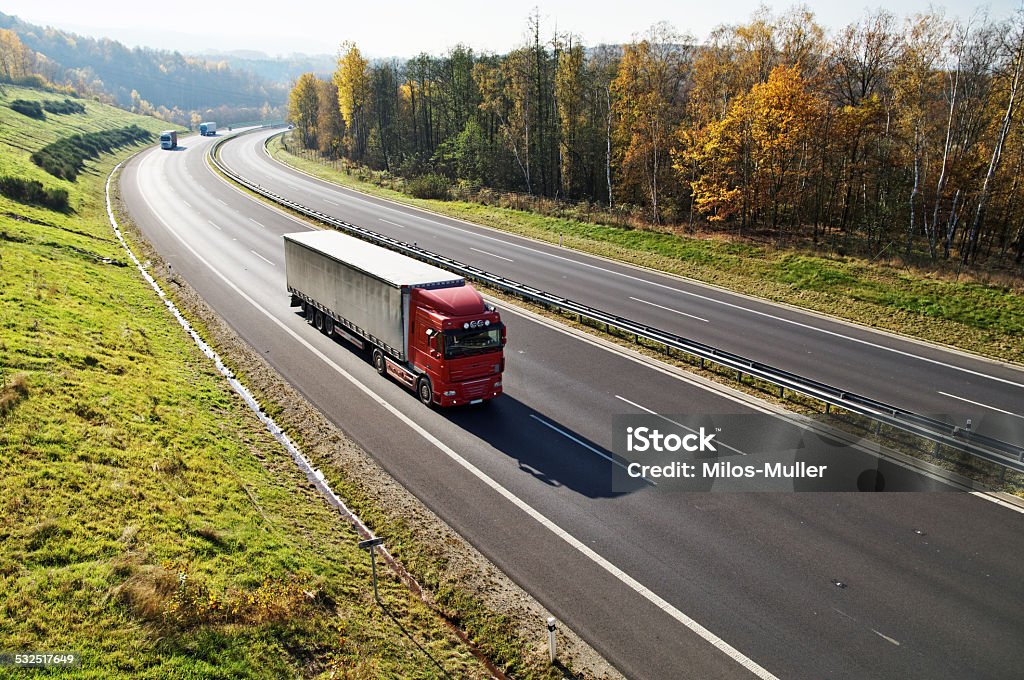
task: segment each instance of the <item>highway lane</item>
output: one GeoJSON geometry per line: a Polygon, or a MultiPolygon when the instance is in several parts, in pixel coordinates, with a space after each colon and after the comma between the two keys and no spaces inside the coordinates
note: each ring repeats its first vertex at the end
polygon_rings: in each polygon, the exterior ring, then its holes
{"type": "Polygon", "coordinates": [[[976,430],[1024,444],[1024,371],[1011,367],[742,296],[479,227],[354,192],[303,175],[268,158],[262,142],[276,130],[245,136],[222,147],[222,159],[228,166],[276,192],[325,213],[555,293],[642,322],[883,401],[962,424],[970,417],[976,430]]]}
{"type": "Polygon", "coordinates": [[[540,421],[553,425],[602,452],[611,448],[610,417],[638,410],[619,398],[661,412],[737,413],[752,409],[503,309],[509,328],[507,394],[486,410],[430,412],[396,384],[380,379],[360,356],[314,332],[286,303],[279,234],[301,229],[295,222],[223,185],[204,167],[201,154],[209,140],[186,139],[183,152],[146,152],[126,169],[122,182],[126,203],[154,245],[227,321],[293,384],[415,494],[630,677],[749,677],[741,667],[492,490],[395,416],[353,390],[348,381],[325,367],[321,353],[382,395],[407,417],[580,541],[779,677],[1004,677],[1021,662],[1019,615],[1011,603],[1020,599],[1021,516],[965,494],[689,494],[658,491],[643,485],[625,494],[612,489],[609,463],[540,421]],[[199,258],[207,261],[262,308],[256,308],[199,258]],[[282,331],[296,332],[308,347],[282,331]]]}

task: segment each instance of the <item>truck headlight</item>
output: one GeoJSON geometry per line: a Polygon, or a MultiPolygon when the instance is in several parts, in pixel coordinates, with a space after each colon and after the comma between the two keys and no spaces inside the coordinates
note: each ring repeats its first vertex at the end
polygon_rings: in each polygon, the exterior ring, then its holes
{"type": "Polygon", "coordinates": [[[444,392],[443,391],[443,395],[449,397],[455,396],[458,393],[454,390],[449,390],[444,392]]]}
{"type": "Polygon", "coordinates": [[[502,381],[496,381],[494,384],[494,388],[501,388],[502,386],[502,381]]]}

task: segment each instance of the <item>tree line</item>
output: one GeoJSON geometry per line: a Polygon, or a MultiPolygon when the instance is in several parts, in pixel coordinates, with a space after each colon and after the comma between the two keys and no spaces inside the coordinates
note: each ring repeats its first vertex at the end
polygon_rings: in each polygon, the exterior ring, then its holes
{"type": "Polygon", "coordinates": [[[672,225],[713,225],[742,234],[768,234],[783,241],[796,236],[841,243],[872,255],[886,253],[911,260],[1024,263],[1024,184],[1024,123],[1020,108],[1024,48],[1024,12],[1000,20],[981,16],[955,21],[935,11],[900,19],[883,9],[867,13],[856,22],[829,34],[805,7],[775,15],[763,7],[745,23],[719,26],[702,44],[662,22],[625,45],[588,47],[574,34],[544,36],[538,12],[529,17],[526,42],[505,55],[479,54],[459,45],[442,56],[421,54],[411,59],[369,62],[354,43],[343,43],[332,79],[323,81],[309,72],[295,82],[289,98],[290,118],[304,147],[409,178],[440,173],[452,182],[642,211],[652,223],[672,225]]]}

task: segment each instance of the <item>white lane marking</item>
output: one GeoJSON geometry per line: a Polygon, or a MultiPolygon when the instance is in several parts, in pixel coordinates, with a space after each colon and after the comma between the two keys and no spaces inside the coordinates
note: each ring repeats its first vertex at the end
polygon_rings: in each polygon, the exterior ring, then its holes
{"type": "Polygon", "coordinates": [[[707,319],[690,314],[638,298],[630,296],[629,299],[658,308],[668,311],[700,321],[707,323],[710,323],[707,319]]]}
{"type": "Polygon", "coordinates": [[[471,474],[608,573],[747,670],[763,680],[778,680],[778,678],[652,591],[531,506],[449,447],[327,356],[257,302],[195,250],[179,233],[159,216],[140,187],[140,193],[152,212],[168,231],[178,239],[197,259],[254,308],[370,398],[471,474]]]}
{"type": "Polygon", "coordinates": [[[470,246],[470,250],[493,257],[510,262],[515,262],[512,259],[499,255],[486,251],[471,247],[470,246]]]}
{"type": "MultiPolygon", "coordinates": [[[[691,428],[683,424],[673,420],[664,415],[658,413],[653,410],[639,404],[619,395],[615,395],[616,398],[622,401],[670,423],[696,434],[698,431],[691,428]]],[[[744,456],[748,455],[747,453],[720,441],[716,439],[716,444],[723,448],[731,450],[740,455],[744,456]]]]}
{"type": "Polygon", "coordinates": [[[209,220],[207,220],[209,225],[217,229],[218,230],[223,231],[220,227],[211,221],[209,220]]]}
{"type": "Polygon", "coordinates": [[[340,204],[336,202],[329,199],[324,198],[323,200],[327,203],[328,203],[337,207],[340,207],[340,204]]]}
{"type": "MultiPolygon", "coordinates": [[[[410,217],[449,229],[500,243],[505,246],[513,247],[561,260],[635,281],[693,297],[792,325],[911,358],[957,371],[1017,387],[1024,388],[1024,383],[1017,382],[912,353],[793,320],[685,290],[579,260],[558,255],[525,245],[509,241],[468,229],[458,227],[350,195],[348,200],[356,200],[379,209],[383,208],[406,217],[410,217]]],[[[331,184],[325,180],[321,180],[326,184],[331,184]]],[[[276,164],[281,162],[272,159],[276,164]]]]}
{"type": "Polygon", "coordinates": [[[226,202],[219,198],[216,199],[216,200],[223,205],[225,206],[229,205],[226,202]]]}
{"type": "Polygon", "coordinates": [[[184,205],[190,209],[192,208],[191,203],[190,205],[187,201],[183,200],[184,205]]]}
{"type": "Polygon", "coordinates": [[[251,253],[255,255],[262,260],[272,266],[276,266],[273,262],[264,257],[254,250],[250,250],[251,253]]]}
{"type": "Polygon", "coordinates": [[[896,646],[900,646],[900,642],[874,629],[871,629],[874,633],[882,638],[896,646]]]}
{"type": "Polygon", "coordinates": [[[382,218],[379,218],[381,222],[383,222],[399,228],[403,229],[407,228],[405,226],[382,218]]]}
{"type": "Polygon", "coordinates": [[[248,219],[262,229],[266,229],[266,227],[258,221],[252,218],[248,219]]]}
{"type": "MultiPolygon", "coordinates": [[[[627,465],[606,454],[595,447],[590,445],[572,434],[545,420],[534,414],[530,414],[530,417],[549,428],[599,456],[625,470],[628,470],[627,465]]],[[[656,486],[656,483],[645,478],[640,478],[652,485],[656,486]]]]}
{"type": "Polygon", "coordinates": [[[938,393],[944,396],[978,406],[1004,414],[1018,418],[1024,419],[1024,415],[1008,411],[989,405],[980,402],[974,401],[945,392],[939,391],[938,393]]]}

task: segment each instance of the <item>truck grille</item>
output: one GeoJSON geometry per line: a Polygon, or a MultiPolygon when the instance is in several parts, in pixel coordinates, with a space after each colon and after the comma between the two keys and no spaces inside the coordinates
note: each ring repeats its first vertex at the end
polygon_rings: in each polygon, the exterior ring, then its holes
{"type": "Polygon", "coordinates": [[[488,377],[487,379],[461,383],[463,398],[469,400],[484,397],[490,393],[493,379],[488,377]]]}
{"type": "Polygon", "coordinates": [[[454,382],[458,382],[470,380],[484,376],[495,376],[494,365],[501,360],[490,357],[489,359],[455,367],[451,367],[449,370],[450,379],[454,382]]]}

